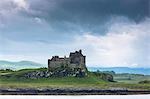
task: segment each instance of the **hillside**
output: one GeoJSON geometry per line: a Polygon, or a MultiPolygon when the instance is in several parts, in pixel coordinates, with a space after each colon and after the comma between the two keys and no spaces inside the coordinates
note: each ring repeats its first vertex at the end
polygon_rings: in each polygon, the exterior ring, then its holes
{"type": "Polygon", "coordinates": [[[150,75],[150,68],[136,68],[122,67],[110,67],[106,68],[94,67],[88,67],[88,70],[91,71],[98,71],[96,70],[103,71],[114,71],[116,73],[126,73],[135,74],[139,74],[150,75]]]}
{"type": "Polygon", "coordinates": [[[0,70],[0,87],[3,88],[11,88],[9,87],[18,88],[45,88],[49,87],[54,88],[56,87],[61,88],[66,88],[71,87],[78,88],[82,87],[85,88],[99,87],[96,85],[101,84],[108,83],[109,81],[104,78],[104,77],[108,76],[106,75],[107,74],[103,75],[103,77],[91,72],[88,72],[88,76],[84,77],[75,77],[71,76],[65,77],[51,77],[31,78],[27,78],[23,75],[26,75],[28,73],[32,73],[36,71],[36,72],[47,71],[47,69],[45,68],[39,68],[37,69],[24,69],[15,71],[7,70],[0,70]]]}
{"type": "MultiPolygon", "coordinates": [[[[0,60],[0,69],[11,69],[16,70],[28,68],[34,68],[47,67],[47,65],[38,63],[31,61],[23,61],[15,62],[0,60]]],[[[137,68],[121,67],[110,67],[106,68],[96,67],[87,67],[89,71],[98,71],[96,70],[103,71],[113,71],[117,73],[126,73],[135,74],[139,74],[150,75],[150,68],[137,68]]]]}
{"type": "Polygon", "coordinates": [[[0,60],[0,69],[11,69],[16,70],[28,68],[35,68],[46,67],[46,65],[34,62],[30,61],[26,61],[12,62],[8,61],[0,60]]]}
{"type": "Polygon", "coordinates": [[[130,83],[116,82],[111,82],[105,79],[107,76],[107,74],[98,73],[98,74],[95,72],[88,72],[88,75],[85,77],[54,77],[42,78],[34,79],[26,78],[23,76],[24,74],[36,71],[45,71],[48,69],[44,68],[41,68],[37,69],[24,69],[16,71],[5,70],[1,70],[0,73],[0,87],[5,89],[6,88],[43,88],[41,89],[48,88],[57,88],[62,89],[67,88],[80,89],[80,88],[84,89],[88,89],[88,90],[97,88],[98,89],[113,89],[111,90],[118,89],[124,90],[126,89],[143,90],[150,90],[150,85],[148,84],[143,84],[133,83],[135,84],[130,83]]]}

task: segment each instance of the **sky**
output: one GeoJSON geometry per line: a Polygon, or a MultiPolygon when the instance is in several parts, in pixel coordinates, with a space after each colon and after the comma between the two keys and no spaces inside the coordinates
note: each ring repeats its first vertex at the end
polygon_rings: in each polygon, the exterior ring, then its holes
{"type": "Polygon", "coordinates": [[[1,0],[0,3],[0,60],[16,61],[27,60],[33,61],[45,64],[47,64],[47,59],[55,55],[60,55],[58,56],[64,57],[64,55],[68,56],[70,52],[73,52],[77,50],[82,49],[84,55],[86,55],[86,62],[87,66],[92,67],[92,66],[96,67],[150,67],[150,0],[1,0]]]}

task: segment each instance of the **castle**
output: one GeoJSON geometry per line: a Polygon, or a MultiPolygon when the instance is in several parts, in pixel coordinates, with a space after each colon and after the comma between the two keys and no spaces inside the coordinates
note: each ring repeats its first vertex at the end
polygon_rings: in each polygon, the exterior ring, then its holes
{"type": "Polygon", "coordinates": [[[71,52],[69,56],[70,57],[66,57],[66,56],[63,58],[62,58],[58,56],[52,56],[52,58],[50,59],[48,59],[48,70],[51,71],[55,70],[55,69],[63,67],[64,68],[68,68],[68,67],[72,69],[72,70],[79,69],[83,71],[86,71],[87,70],[86,65],[86,55],[85,57],[82,53],[82,50],[78,50],[80,51],[71,52]]]}

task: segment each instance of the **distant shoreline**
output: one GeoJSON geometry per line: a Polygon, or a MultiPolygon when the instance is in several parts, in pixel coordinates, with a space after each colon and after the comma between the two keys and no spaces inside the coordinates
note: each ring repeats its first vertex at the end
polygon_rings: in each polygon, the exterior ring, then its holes
{"type": "Polygon", "coordinates": [[[0,95],[130,95],[145,94],[150,94],[150,90],[129,90],[119,89],[121,90],[117,89],[118,90],[112,89],[113,90],[107,89],[109,90],[105,89],[22,89],[24,88],[20,89],[4,89],[0,88],[0,95]]]}

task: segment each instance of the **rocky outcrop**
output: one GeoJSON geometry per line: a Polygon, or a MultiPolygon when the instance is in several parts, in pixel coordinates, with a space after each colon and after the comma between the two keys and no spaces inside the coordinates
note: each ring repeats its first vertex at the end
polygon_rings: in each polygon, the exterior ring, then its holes
{"type": "Polygon", "coordinates": [[[51,74],[47,71],[33,71],[35,72],[30,72],[25,74],[24,77],[27,78],[35,79],[40,78],[48,78],[50,75],[51,74]]]}
{"type": "Polygon", "coordinates": [[[113,77],[113,75],[107,73],[95,72],[90,72],[93,74],[97,77],[106,81],[114,82],[113,77]]]}
{"type": "Polygon", "coordinates": [[[69,77],[67,76],[76,77],[85,77],[86,75],[86,73],[84,71],[80,70],[75,71],[67,69],[58,69],[54,71],[35,71],[27,73],[25,73],[23,77],[28,78],[34,79],[41,78],[56,77],[69,77]]]}
{"type": "Polygon", "coordinates": [[[113,78],[113,76],[109,74],[104,74],[106,73],[102,74],[102,79],[105,80],[112,82],[114,81],[113,78]]]}
{"type": "Polygon", "coordinates": [[[96,88],[92,89],[85,88],[87,89],[83,88],[77,88],[79,89],[73,88],[64,88],[66,89],[62,88],[61,89],[59,88],[60,89],[56,88],[47,88],[43,89],[37,88],[39,89],[29,88],[10,88],[12,89],[8,88],[0,88],[0,95],[133,95],[146,94],[150,94],[150,90],[133,90],[120,88],[118,89],[100,89],[96,88]]]}

